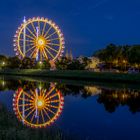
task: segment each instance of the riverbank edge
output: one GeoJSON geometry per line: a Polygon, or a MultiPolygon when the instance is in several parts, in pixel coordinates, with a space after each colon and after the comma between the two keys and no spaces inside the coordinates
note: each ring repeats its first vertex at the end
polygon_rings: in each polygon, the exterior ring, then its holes
{"type": "Polygon", "coordinates": [[[74,80],[80,80],[100,82],[113,82],[130,83],[140,83],[140,74],[136,74],[120,73],[116,73],[98,72],[87,71],[77,70],[60,70],[54,71],[38,69],[22,69],[24,70],[16,69],[1,69],[0,72],[1,75],[5,75],[22,76],[29,76],[43,77],[54,78],[58,78],[74,80]]]}

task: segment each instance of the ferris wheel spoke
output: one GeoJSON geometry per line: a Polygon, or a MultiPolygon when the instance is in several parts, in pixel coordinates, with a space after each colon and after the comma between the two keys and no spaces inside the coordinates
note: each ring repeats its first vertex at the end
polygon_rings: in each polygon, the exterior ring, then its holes
{"type": "Polygon", "coordinates": [[[43,37],[44,33],[46,26],[46,22],[45,22],[43,28],[42,33],[41,33],[43,37]]]}
{"type": "Polygon", "coordinates": [[[56,93],[48,97],[45,101],[47,101],[59,95],[56,93]]]}
{"type": "Polygon", "coordinates": [[[37,120],[37,124],[39,124],[39,120],[40,110],[38,110],[38,115],[37,120]]]}
{"type": "Polygon", "coordinates": [[[40,91],[40,96],[43,96],[44,92],[44,90],[42,88],[40,91]]]}
{"type": "Polygon", "coordinates": [[[33,106],[33,104],[31,103],[29,104],[22,104],[18,105],[19,107],[28,106],[33,106]]]}
{"type": "Polygon", "coordinates": [[[27,37],[31,39],[34,40],[36,39],[26,34],[26,38],[27,37]]]}
{"type": "Polygon", "coordinates": [[[35,91],[34,93],[31,89],[30,92],[31,93],[34,98],[35,96],[35,91]]]}
{"type": "Polygon", "coordinates": [[[19,100],[23,100],[29,102],[33,102],[33,100],[29,99],[21,98],[20,96],[19,100]]]}
{"type": "MultiPolygon", "coordinates": [[[[36,39],[26,34],[25,35],[25,36],[33,40],[34,40],[36,39]]],[[[20,34],[25,34],[23,32],[20,34]]]]}
{"type": "Polygon", "coordinates": [[[47,104],[50,103],[48,104],[53,103],[58,103],[59,101],[60,100],[55,100],[51,101],[49,100],[48,99],[47,104]]]}
{"type": "Polygon", "coordinates": [[[40,50],[40,59],[42,63],[42,60],[43,56],[42,58],[43,54],[42,52],[44,51],[40,50]]]}
{"type": "Polygon", "coordinates": [[[52,107],[50,108],[58,109],[60,107],[48,104],[45,105],[48,107],[52,107]]]}
{"type": "Polygon", "coordinates": [[[30,33],[32,36],[36,38],[36,36],[27,26],[26,28],[30,33]]]}
{"type": "Polygon", "coordinates": [[[26,53],[30,51],[37,46],[34,46],[30,48],[26,51],[26,53]]]}
{"type": "Polygon", "coordinates": [[[55,112],[51,110],[47,107],[45,105],[45,109],[49,111],[50,112],[55,115],[55,112]]]}
{"type": "Polygon", "coordinates": [[[49,97],[44,101],[47,102],[51,100],[53,100],[51,99],[55,97],[59,95],[58,94],[57,93],[49,97]]]}
{"type": "Polygon", "coordinates": [[[34,55],[35,52],[39,50],[36,48],[32,51],[32,52],[29,57],[33,57],[31,56],[34,55]]]}
{"type": "Polygon", "coordinates": [[[48,36],[46,37],[45,35],[46,39],[47,39],[51,37],[52,36],[58,32],[56,31],[54,32],[48,36]]]}
{"type": "Polygon", "coordinates": [[[35,107],[33,106],[30,107],[24,110],[25,112],[32,109],[33,108],[35,107]]]}
{"type": "Polygon", "coordinates": [[[51,25],[45,34],[44,37],[46,37],[51,29],[52,27],[51,25]]]}
{"type": "Polygon", "coordinates": [[[58,50],[56,50],[48,45],[46,45],[46,47],[52,50],[57,53],[58,53],[58,50]]]}
{"type": "Polygon", "coordinates": [[[37,88],[35,91],[35,98],[38,98],[39,94],[37,88]]]}
{"type": "Polygon", "coordinates": [[[35,116],[36,112],[35,111],[31,119],[31,121],[32,123],[35,116]]]}
{"type": "Polygon", "coordinates": [[[44,49],[43,48],[43,53],[45,58],[48,60],[48,57],[44,49]]]}
{"type": "Polygon", "coordinates": [[[34,43],[30,43],[32,44],[27,44],[27,46],[34,46],[34,43]]]}
{"type": "Polygon", "coordinates": [[[44,97],[46,91],[44,90],[42,93],[42,97],[44,97]]]}
{"type": "Polygon", "coordinates": [[[54,86],[53,88],[50,88],[52,89],[48,92],[47,93],[44,97],[46,100],[47,98],[52,92],[55,88],[54,86]]]}
{"type": "Polygon", "coordinates": [[[46,115],[49,119],[50,120],[51,119],[47,111],[43,108],[43,110],[46,115]]]}
{"type": "MultiPolygon", "coordinates": [[[[25,40],[26,42],[35,42],[32,40],[25,40]]],[[[23,40],[25,39],[18,39],[21,41],[25,41],[23,40]]]]}
{"type": "Polygon", "coordinates": [[[31,24],[35,34],[36,34],[36,30],[34,25],[32,21],[31,24]]]}
{"type": "Polygon", "coordinates": [[[43,114],[43,110],[39,111],[41,112],[41,116],[43,121],[44,124],[45,122],[44,115],[43,114]]]}
{"type": "Polygon", "coordinates": [[[38,28],[41,35],[41,33],[40,30],[41,32],[40,28],[41,30],[40,25],[40,21],[38,21],[38,28]]]}
{"type": "Polygon", "coordinates": [[[60,44],[51,43],[47,43],[47,44],[55,46],[60,46],[60,44]]]}
{"type": "Polygon", "coordinates": [[[23,93],[24,94],[31,99],[33,100],[35,99],[26,92],[24,90],[23,93]]]}
{"type": "Polygon", "coordinates": [[[32,109],[33,110],[29,112],[25,117],[26,120],[35,110],[35,109],[36,108],[32,109]]]}
{"type": "Polygon", "coordinates": [[[55,38],[53,39],[49,39],[48,41],[60,40],[60,38],[55,38]]]}
{"type": "Polygon", "coordinates": [[[50,51],[46,48],[44,49],[49,53],[52,58],[54,58],[54,57],[50,51]]]}

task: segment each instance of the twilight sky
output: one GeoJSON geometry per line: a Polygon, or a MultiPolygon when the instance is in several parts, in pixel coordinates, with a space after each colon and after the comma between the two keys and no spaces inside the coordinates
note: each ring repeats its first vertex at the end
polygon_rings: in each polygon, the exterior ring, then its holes
{"type": "Polygon", "coordinates": [[[91,56],[94,51],[104,47],[109,43],[122,44],[140,44],[140,0],[1,0],[0,9],[0,54],[14,55],[13,46],[13,37],[17,28],[21,23],[25,15],[27,19],[34,16],[42,16],[51,19],[59,25],[64,34],[66,43],[66,48],[71,49],[75,57],[81,55],[91,56]]]}

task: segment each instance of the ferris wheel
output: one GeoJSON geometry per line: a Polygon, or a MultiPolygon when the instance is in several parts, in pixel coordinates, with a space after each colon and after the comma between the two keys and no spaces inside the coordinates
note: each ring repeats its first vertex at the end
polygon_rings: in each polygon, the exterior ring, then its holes
{"type": "Polygon", "coordinates": [[[14,37],[14,50],[17,56],[21,59],[25,57],[33,58],[37,60],[38,61],[48,60],[49,61],[54,61],[60,57],[61,57],[64,51],[64,46],[65,42],[64,41],[64,37],[60,29],[53,21],[46,18],[35,17],[27,20],[24,18],[23,22],[16,32],[15,36],[14,37]]]}
{"type": "Polygon", "coordinates": [[[55,120],[57,120],[61,113],[63,108],[64,100],[63,96],[62,96],[61,92],[55,89],[55,86],[52,86],[48,91],[45,89],[41,89],[37,88],[33,90],[33,89],[28,90],[30,91],[25,91],[21,88],[20,87],[14,95],[13,102],[13,108],[16,115],[18,119],[26,125],[33,128],[40,128],[48,126],[55,122],[55,120]]]}

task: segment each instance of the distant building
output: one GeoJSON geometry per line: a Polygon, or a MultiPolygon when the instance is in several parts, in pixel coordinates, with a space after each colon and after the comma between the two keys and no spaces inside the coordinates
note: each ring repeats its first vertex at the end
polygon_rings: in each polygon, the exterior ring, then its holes
{"type": "Polygon", "coordinates": [[[72,50],[68,51],[67,49],[66,52],[65,57],[70,60],[73,60],[73,57],[72,50]]]}
{"type": "Polygon", "coordinates": [[[100,62],[99,58],[95,57],[88,57],[91,61],[87,67],[87,69],[96,69],[101,62],[100,62]]]}
{"type": "MultiPolygon", "coordinates": [[[[87,69],[96,69],[101,62],[100,61],[97,57],[87,57],[90,61],[86,68],[87,69]]],[[[81,56],[77,58],[80,62],[81,63],[83,63],[83,58],[85,57],[81,56]]]]}

